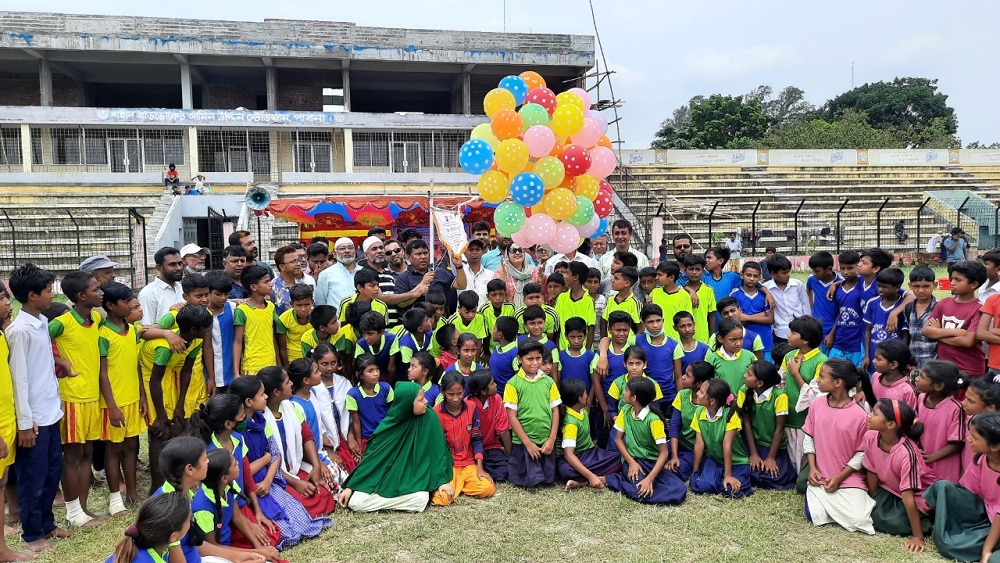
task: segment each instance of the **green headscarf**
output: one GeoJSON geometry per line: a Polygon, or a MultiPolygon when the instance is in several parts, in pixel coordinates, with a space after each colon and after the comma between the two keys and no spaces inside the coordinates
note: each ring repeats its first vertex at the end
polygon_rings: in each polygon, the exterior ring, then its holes
{"type": "Polygon", "coordinates": [[[421,389],[418,384],[408,381],[396,383],[394,400],[387,415],[379,425],[369,440],[363,457],[344,485],[354,490],[389,498],[425,491],[432,492],[442,485],[451,481],[453,473],[453,459],[447,446],[443,430],[437,416],[429,407],[425,415],[415,416],[413,412],[413,403],[421,389]]]}

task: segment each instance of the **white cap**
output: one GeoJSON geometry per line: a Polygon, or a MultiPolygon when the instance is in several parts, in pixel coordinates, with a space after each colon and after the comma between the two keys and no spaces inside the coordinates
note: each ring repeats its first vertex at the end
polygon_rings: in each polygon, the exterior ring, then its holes
{"type": "Polygon", "coordinates": [[[336,249],[337,247],[346,244],[350,244],[354,248],[354,244],[353,240],[348,237],[340,237],[335,241],[334,248],[336,249]]]}
{"type": "Polygon", "coordinates": [[[182,247],[180,253],[183,258],[189,255],[203,254],[207,255],[211,253],[209,249],[192,243],[193,244],[188,244],[182,247]]]}
{"type": "Polygon", "coordinates": [[[363,252],[367,253],[372,246],[376,244],[382,244],[382,240],[376,236],[369,236],[363,241],[362,248],[363,252]]]}

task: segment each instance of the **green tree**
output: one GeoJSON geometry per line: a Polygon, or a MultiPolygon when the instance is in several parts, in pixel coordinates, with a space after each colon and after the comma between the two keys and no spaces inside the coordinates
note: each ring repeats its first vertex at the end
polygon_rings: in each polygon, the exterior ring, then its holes
{"type": "Polygon", "coordinates": [[[866,114],[871,125],[877,129],[890,131],[909,147],[944,148],[940,145],[952,146],[958,140],[953,137],[957,131],[957,118],[953,109],[947,103],[947,95],[938,92],[936,79],[907,77],[896,78],[891,82],[879,82],[863,85],[831,99],[817,112],[828,122],[835,122],[845,110],[853,110],[866,114]]]}
{"type": "Polygon", "coordinates": [[[652,148],[664,149],[669,148],[696,148],[705,149],[746,148],[765,134],[771,122],[771,118],[764,114],[762,105],[758,100],[744,101],[742,96],[724,96],[716,94],[706,98],[693,98],[688,105],[689,113],[680,108],[674,112],[673,117],[664,121],[658,131],[652,144],[652,148]]]}
{"type": "Polygon", "coordinates": [[[903,148],[907,145],[891,132],[874,128],[869,123],[865,114],[852,110],[845,110],[839,119],[831,123],[822,119],[814,119],[806,121],[797,121],[771,131],[756,145],[762,148],[785,149],[878,148],[903,148]]]}

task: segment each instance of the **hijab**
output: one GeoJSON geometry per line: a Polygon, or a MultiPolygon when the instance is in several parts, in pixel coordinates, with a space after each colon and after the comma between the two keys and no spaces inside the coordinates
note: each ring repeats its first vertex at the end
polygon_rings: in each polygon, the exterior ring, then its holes
{"type": "Polygon", "coordinates": [[[344,485],[344,487],[370,494],[377,494],[387,499],[424,491],[430,492],[451,481],[453,474],[453,460],[439,420],[429,407],[423,415],[418,416],[413,414],[413,403],[421,390],[418,384],[408,381],[396,383],[394,394],[395,398],[386,416],[369,439],[363,457],[344,485]]]}

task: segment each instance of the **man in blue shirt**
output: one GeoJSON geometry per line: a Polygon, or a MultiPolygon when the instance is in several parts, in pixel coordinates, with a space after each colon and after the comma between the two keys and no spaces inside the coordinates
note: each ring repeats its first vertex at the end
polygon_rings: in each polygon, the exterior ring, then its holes
{"type": "Polygon", "coordinates": [[[965,261],[967,252],[968,244],[965,238],[965,231],[957,227],[951,230],[951,237],[944,240],[943,245],[947,252],[946,261],[949,265],[961,261],[965,261]]]}
{"type": "MultiPolygon", "coordinates": [[[[440,293],[445,295],[447,303],[446,310],[448,314],[454,312],[457,302],[457,294],[455,290],[466,289],[466,278],[461,255],[452,257],[452,264],[447,267],[438,267],[429,272],[430,255],[427,243],[421,239],[415,239],[408,243],[406,249],[407,258],[410,264],[407,270],[396,275],[395,280],[395,294],[405,294],[425,282],[425,278],[431,278],[428,293],[440,293]]],[[[399,303],[398,307],[400,314],[409,309],[418,298],[417,296],[411,300],[399,303]]]]}

